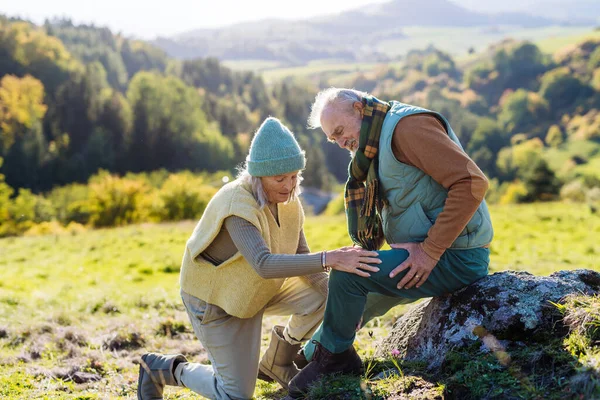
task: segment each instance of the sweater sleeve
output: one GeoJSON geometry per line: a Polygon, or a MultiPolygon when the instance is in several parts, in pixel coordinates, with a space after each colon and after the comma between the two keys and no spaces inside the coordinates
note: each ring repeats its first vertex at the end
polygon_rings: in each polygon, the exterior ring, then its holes
{"type": "MultiPolygon", "coordinates": [[[[329,275],[325,272],[321,271],[321,272],[303,276],[301,277],[307,284],[315,289],[326,297],[327,297],[328,293],[328,283],[329,275]]],[[[303,230],[300,233],[299,243],[298,245],[297,254],[306,254],[311,253],[305,237],[303,230]]]]}
{"type": "Polygon", "coordinates": [[[262,278],[269,279],[308,275],[324,271],[321,266],[320,253],[310,254],[272,254],[267,246],[258,229],[252,224],[243,218],[235,216],[231,216],[225,219],[225,226],[233,242],[238,250],[262,278]]]}
{"type": "Polygon", "coordinates": [[[299,240],[296,254],[306,254],[310,253],[310,249],[307,243],[304,233],[303,229],[301,229],[299,237],[299,240]]]}
{"type": "Polygon", "coordinates": [[[479,168],[459,146],[450,139],[441,121],[433,115],[425,114],[417,114],[402,118],[395,128],[392,144],[394,154],[399,161],[420,169],[430,176],[449,192],[443,210],[430,230],[423,244],[425,252],[431,257],[438,261],[446,249],[450,247],[467,224],[483,200],[488,187],[488,181],[483,173],[479,168]]]}

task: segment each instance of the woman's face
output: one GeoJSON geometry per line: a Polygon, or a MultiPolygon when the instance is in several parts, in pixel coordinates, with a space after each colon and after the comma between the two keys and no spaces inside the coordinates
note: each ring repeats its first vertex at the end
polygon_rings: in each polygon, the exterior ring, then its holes
{"type": "Polygon", "coordinates": [[[287,174],[263,177],[260,178],[263,186],[263,189],[267,197],[267,200],[271,203],[281,203],[287,201],[290,197],[296,185],[298,177],[298,170],[287,174]]]}

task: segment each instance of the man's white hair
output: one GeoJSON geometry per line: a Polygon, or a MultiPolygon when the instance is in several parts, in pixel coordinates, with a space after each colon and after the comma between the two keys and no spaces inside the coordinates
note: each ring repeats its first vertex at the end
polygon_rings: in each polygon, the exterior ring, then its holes
{"type": "Polygon", "coordinates": [[[316,95],[315,100],[311,107],[311,112],[309,116],[307,125],[309,129],[321,128],[321,117],[323,112],[327,107],[332,106],[336,107],[341,112],[352,113],[352,104],[357,101],[361,101],[368,93],[353,89],[339,88],[331,87],[320,92],[316,95]]]}
{"type": "MultiPolygon", "coordinates": [[[[247,168],[247,164],[244,163],[238,170],[237,179],[250,184],[252,189],[253,194],[258,203],[260,209],[264,208],[269,202],[260,178],[250,175],[247,168]]],[[[301,187],[300,185],[303,179],[302,175],[302,171],[299,171],[296,181],[296,186],[292,190],[288,199],[284,204],[297,200],[302,191],[301,187]]]]}

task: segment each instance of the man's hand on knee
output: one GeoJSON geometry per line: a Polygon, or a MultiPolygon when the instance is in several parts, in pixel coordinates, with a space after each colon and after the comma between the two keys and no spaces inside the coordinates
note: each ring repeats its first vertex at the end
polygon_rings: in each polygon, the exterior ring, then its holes
{"type": "Polygon", "coordinates": [[[432,270],[437,265],[438,261],[429,256],[423,249],[422,243],[401,243],[397,244],[390,244],[390,247],[397,249],[406,249],[409,253],[409,257],[401,264],[389,273],[390,278],[393,278],[401,272],[408,269],[408,271],[402,280],[397,285],[398,289],[409,289],[415,286],[418,288],[427,280],[432,270]]]}

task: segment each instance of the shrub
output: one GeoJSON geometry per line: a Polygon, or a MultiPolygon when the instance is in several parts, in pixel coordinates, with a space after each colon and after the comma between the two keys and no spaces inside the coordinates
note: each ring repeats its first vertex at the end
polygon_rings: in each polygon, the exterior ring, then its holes
{"type": "Polygon", "coordinates": [[[26,236],[36,236],[47,235],[51,234],[54,235],[58,235],[66,233],[65,228],[56,221],[44,222],[33,225],[23,233],[26,236]]]}
{"type": "Polygon", "coordinates": [[[510,184],[507,188],[505,192],[501,197],[499,203],[502,204],[506,204],[517,203],[523,201],[527,196],[527,189],[524,183],[520,181],[517,181],[510,184]]]}
{"type": "Polygon", "coordinates": [[[581,180],[576,180],[566,184],[562,187],[560,191],[560,195],[561,199],[568,200],[576,202],[584,202],[586,198],[586,193],[587,189],[581,180]]]}
{"type": "Polygon", "coordinates": [[[108,174],[104,172],[90,180],[90,196],[89,200],[90,210],[90,221],[93,226],[98,227],[118,226],[130,223],[143,221],[144,214],[148,212],[144,210],[143,203],[144,197],[149,193],[150,189],[144,181],[122,178],[108,174]]]}
{"type": "Polygon", "coordinates": [[[52,204],[56,218],[63,224],[67,224],[72,221],[81,224],[88,224],[90,217],[89,186],[81,184],[72,184],[56,188],[49,192],[46,197],[52,204]]]}
{"type": "Polygon", "coordinates": [[[217,191],[216,188],[204,184],[203,180],[188,173],[171,174],[161,188],[158,194],[160,202],[160,207],[158,211],[158,216],[161,221],[171,221],[187,219],[196,219],[200,217],[204,211],[208,203],[217,191]]]}

